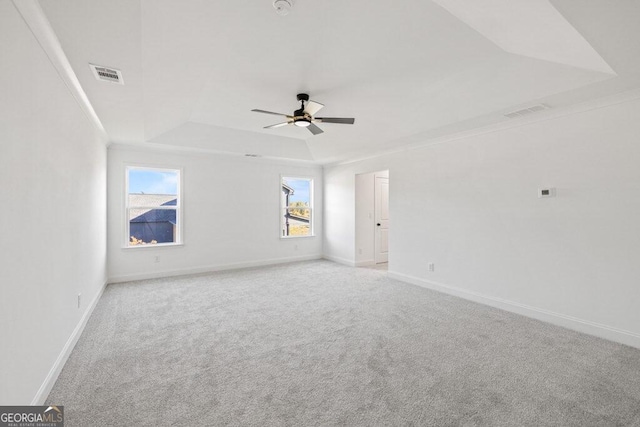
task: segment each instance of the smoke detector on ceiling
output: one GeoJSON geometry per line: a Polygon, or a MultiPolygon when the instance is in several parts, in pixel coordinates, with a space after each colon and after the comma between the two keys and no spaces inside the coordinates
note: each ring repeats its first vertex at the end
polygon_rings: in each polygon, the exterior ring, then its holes
{"type": "Polygon", "coordinates": [[[293,0],[276,0],[273,2],[273,6],[276,10],[276,13],[282,16],[284,16],[288,15],[291,10],[293,6],[293,0]]]}
{"type": "Polygon", "coordinates": [[[101,81],[105,81],[122,85],[125,85],[122,77],[122,72],[119,70],[111,67],[107,67],[93,64],[88,64],[93,73],[96,79],[101,81]]]}

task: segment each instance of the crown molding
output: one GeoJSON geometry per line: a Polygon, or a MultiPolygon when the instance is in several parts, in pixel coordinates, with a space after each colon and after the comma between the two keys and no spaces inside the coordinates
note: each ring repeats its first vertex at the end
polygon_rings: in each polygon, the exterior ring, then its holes
{"type": "Polygon", "coordinates": [[[55,33],[37,0],[13,0],[13,4],[22,17],[24,21],[47,56],[49,60],[87,118],[98,132],[100,138],[105,145],[109,145],[109,137],[80,83],[67,58],[55,33]]]}
{"type": "Polygon", "coordinates": [[[408,143],[396,148],[380,151],[366,155],[353,158],[322,163],[323,167],[327,168],[351,164],[374,159],[412,150],[422,149],[428,146],[452,142],[472,137],[519,128],[535,123],[553,120],[563,117],[634,101],[640,99],[640,88],[632,89],[566,106],[548,110],[529,116],[507,120],[476,128],[433,138],[425,137],[422,141],[414,142],[422,137],[418,134],[405,138],[408,143]]]}

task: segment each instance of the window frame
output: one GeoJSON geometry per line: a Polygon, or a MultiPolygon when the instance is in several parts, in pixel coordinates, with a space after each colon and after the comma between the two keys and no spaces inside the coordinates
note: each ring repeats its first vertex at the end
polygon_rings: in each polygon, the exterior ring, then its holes
{"type": "MultiPolygon", "coordinates": [[[[280,219],[279,224],[279,229],[280,239],[287,239],[306,238],[315,237],[315,225],[314,200],[315,186],[313,177],[280,174],[279,191],[280,195],[279,212],[280,219]],[[290,205],[285,205],[284,192],[283,194],[282,187],[285,179],[296,180],[302,180],[309,181],[309,206],[304,208],[309,210],[309,217],[310,233],[307,235],[299,236],[293,235],[285,236],[282,232],[285,226],[284,212],[287,208],[291,208],[290,205]]],[[[294,208],[301,208],[299,207],[291,207],[294,208]]]]}
{"type": "Polygon", "coordinates": [[[123,238],[123,249],[156,248],[160,248],[184,245],[183,238],[183,189],[182,185],[183,181],[183,170],[181,167],[161,166],[156,165],[127,163],[124,169],[124,189],[123,193],[124,197],[123,238]],[[175,206],[130,206],[129,201],[129,171],[138,169],[158,172],[166,172],[177,173],[177,194],[175,206]],[[130,226],[129,213],[131,209],[149,209],[172,210],[176,210],[176,237],[174,242],[138,245],[130,245],[130,226]]]}

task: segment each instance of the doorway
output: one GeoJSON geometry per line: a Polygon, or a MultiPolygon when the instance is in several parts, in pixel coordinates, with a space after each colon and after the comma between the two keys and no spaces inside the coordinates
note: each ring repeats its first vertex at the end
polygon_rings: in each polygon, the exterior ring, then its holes
{"type": "Polygon", "coordinates": [[[355,241],[355,262],[356,266],[375,266],[385,270],[389,257],[389,171],[378,171],[356,175],[355,184],[355,241]]]}
{"type": "Polygon", "coordinates": [[[389,180],[388,176],[383,176],[376,174],[374,187],[375,219],[376,226],[374,239],[375,245],[374,244],[375,264],[388,263],[389,211],[389,180]]]}

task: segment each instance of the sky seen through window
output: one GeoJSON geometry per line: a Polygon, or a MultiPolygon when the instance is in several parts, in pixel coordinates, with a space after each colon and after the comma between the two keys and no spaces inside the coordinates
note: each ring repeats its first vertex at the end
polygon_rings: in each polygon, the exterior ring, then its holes
{"type": "Polygon", "coordinates": [[[160,171],[145,169],[129,169],[129,186],[128,190],[129,194],[158,194],[177,195],[178,176],[178,172],[160,171]]]}

